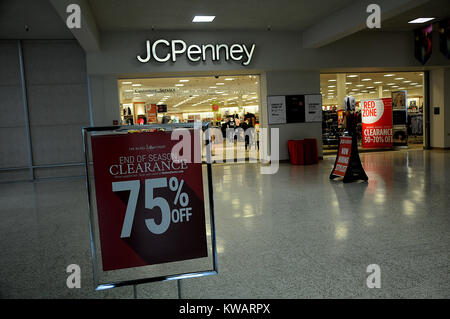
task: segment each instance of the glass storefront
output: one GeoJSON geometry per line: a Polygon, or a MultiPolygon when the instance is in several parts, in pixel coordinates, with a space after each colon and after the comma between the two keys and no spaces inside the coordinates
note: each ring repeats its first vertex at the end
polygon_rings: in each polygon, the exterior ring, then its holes
{"type": "MultiPolygon", "coordinates": [[[[321,92],[323,99],[323,107],[322,138],[324,150],[324,154],[336,154],[339,138],[345,133],[344,122],[344,101],[346,96],[353,96],[356,101],[356,111],[358,115],[358,144],[361,151],[369,148],[362,143],[364,138],[363,125],[363,101],[387,100],[392,108],[392,143],[393,147],[423,148],[424,132],[423,118],[424,110],[424,72],[378,72],[376,73],[349,73],[321,74],[321,92]]],[[[382,146],[377,149],[384,149],[382,146]]]]}

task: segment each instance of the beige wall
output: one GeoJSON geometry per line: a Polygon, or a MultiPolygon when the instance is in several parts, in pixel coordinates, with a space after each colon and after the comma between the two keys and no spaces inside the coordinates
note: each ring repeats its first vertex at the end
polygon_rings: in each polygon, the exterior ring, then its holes
{"type": "Polygon", "coordinates": [[[450,148],[450,69],[442,69],[430,70],[430,146],[438,148],[450,148]],[[438,115],[434,114],[434,108],[439,106],[440,112],[438,115]]]}

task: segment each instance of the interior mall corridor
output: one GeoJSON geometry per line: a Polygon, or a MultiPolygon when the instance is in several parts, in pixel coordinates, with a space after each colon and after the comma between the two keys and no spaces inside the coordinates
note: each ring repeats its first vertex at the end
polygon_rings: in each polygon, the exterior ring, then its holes
{"type": "MultiPolygon", "coordinates": [[[[344,183],[328,179],[335,157],[327,157],[316,166],[293,166],[287,163],[281,164],[277,175],[260,175],[259,164],[214,165],[213,170],[219,275],[182,280],[182,297],[189,298],[413,298],[419,297],[450,298],[450,152],[413,150],[362,154],[361,158],[369,179],[369,183],[344,183]],[[366,267],[375,263],[381,267],[381,289],[368,289],[366,285],[366,267]]],[[[93,288],[85,178],[0,184],[1,221],[0,226],[0,298],[133,298],[133,287],[124,287],[96,292],[93,288]],[[68,289],[66,267],[70,264],[81,265],[81,289],[68,289]]],[[[177,298],[177,283],[172,281],[139,285],[137,289],[138,298],[177,298]]]]}

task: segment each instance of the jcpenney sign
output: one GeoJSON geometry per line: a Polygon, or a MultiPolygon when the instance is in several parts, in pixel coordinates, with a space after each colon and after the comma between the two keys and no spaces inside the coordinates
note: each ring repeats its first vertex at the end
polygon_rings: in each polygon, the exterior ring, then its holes
{"type": "Polygon", "coordinates": [[[173,40],[169,41],[164,39],[160,39],[153,42],[152,44],[150,40],[146,40],[146,56],[137,55],[138,62],[145,63],[149,62],[153,59],[158,62],[163,63],[169,61],[176,62],[178,56],[185,55],[190,62],[206,61],[208,56],[213,61],[218,61],[223,58],[227,61],[231,60],[235,61],[239,61],[245,66],[250,65],[255,48],[255,43],[248,47],[244,44],[234,44],[230,45],[226,44],[211,44],[199,45],[193,44],[188,46],[183,40],[173,40]]]}

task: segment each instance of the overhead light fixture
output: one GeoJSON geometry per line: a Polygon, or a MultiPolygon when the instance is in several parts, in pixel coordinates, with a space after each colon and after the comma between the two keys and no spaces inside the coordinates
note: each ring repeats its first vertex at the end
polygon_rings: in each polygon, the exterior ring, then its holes
{"type": "Polygon", "coordinates": [[[375,84],[382,84],[384,82],[380,81],[376,81],[376,82],[373,83],[375,84]]]}
{"type": "Polygon", "coordinates": [[[337,87],[333,85],[329,85],[328,87],[331,88],[337,87]]]}
{"type": "Polygon", "coordinates": [[[179,80],[179,82],[189,82],[189,80],[185,79],[181,79],[183,80],[179,80]]]}
{"type": "Polygon", "coordinates": [[[123,85],[128,85],[133,83],[131,82],[127,82],[129,81],[125,82],[122,82],[123,85]]]}
{"type": "Polygon", "coordinates": [[[216,85],[224,85],[224,83],[216,83],[216,85]]]}
{"type": "Polygon", "coordinates": [[[212,86],[208,88],[213,89],[218,88],[216,86],[212,86]]]}
{"type": "Polygon", "coordinates": [[[202,22],[212,22],[215,18],[215,16],[203,16],[197,15],[199,16],[194,16],[193,20],[191,21],[195,23],[202,22]]]}
{"type": "Polygon", "coordinates": [[[404,78],[400,77],[396,78],[394,79],[396,80],[404,80],[404,78]]]}
{"type": "Polygon", "coordinates": [[[330,82],[336,82],[336,79],[329,79],[331,80],[327,80],[330,82]]]}
{"type": "Polygon", "coordinates": [[[363,79],[360,81],[370,81],[373,79],[367,78],[363,79]]]}
{"type": "Polygon", "coordinates": [[[355,86],[359,87],[363,87],[365,86],[361,84],[359,84],[355,86]]]}
{"type": "Polygon", "coordinates": [[[347,82],[344,84],[349,85],[353,84],[351,83],[353,82],[347,82]]]}
{"type": "Polygon", "coordinates": [[[358,77],[358,75],[347,75],[347,77],[351,78],[358,77]]]}
{"type": "Polygon", "coordinates": [[[427,18],[423,17],[421,18],[417,18],[408,22],[408,23],[413,24],[419,24],[428,22],[435,19],[436,18],[427,18]]]}
{"type": "Polygon", "coordinates": [[[125,92],[133,92],[133,90],[125,90],[125,92]]]}
{"type": "Polygon", "coordinates": [[[138,87],[142,86],[142,84],[132,84],[133,87],[138,87]]]}
{"type": "Polygon", "coordinates": [[[175,84],[175,86],[180,87],[184,86],[184,84],[175,84]]]}
{"type": "Polygon", "coordinates": [[[234,80],[234,78],[225,78],[226,81],[230,81],[234,80]]]}
{"type": "Polygon", "coordinates": [[[385,77],[390,77],[395,76],[395,74],[384,74],[385,77]]]}

